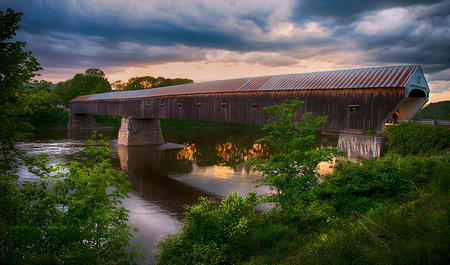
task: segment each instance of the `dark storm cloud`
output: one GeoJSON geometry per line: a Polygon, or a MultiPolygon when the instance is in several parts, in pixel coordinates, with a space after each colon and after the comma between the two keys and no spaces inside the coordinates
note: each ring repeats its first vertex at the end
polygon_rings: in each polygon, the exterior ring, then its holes
{"type": "MultiPolygon", "coordinates": [[[[25,14],[21,23],[23,29],[19,31],[18,38],[25,40],[44,67],[73,67],[134,65],[178,61],[198,61],[204,59],[207,49],[219,49],[241,53],[248,52],[271,52],[270,56],[258,54],[246,61],[276,66],[295,64],[295,60],[312,58],[318,55],[357,51],[364,54],[357,63],[362,64],[421,64],[428,73],[435,73],[450,68],[450,2],[433,0],[390,0],[368,1],[349,0],[335,1],[300,1],[282,0],[278,2],[264,1],[202,1],[198,0],[184,1],[125,1],[116,0],[104,1],[102,6],[97,1],[63,0],[59,1],[43,0],[0,0],[0,9],[11,7],[25,14]],[[300,30],[291,35],[273,35],[274,28],[283,23],[293,23],[296,29],[305,29],[313,21],[326,33],[316,34],[300,30]],[[398,12],[403,12],[404,18],[396,25],[383,25],[383,11],[399,8],[398,12]],[[275,60],[273,53],[283,53],[283,60],[275,60]],[[301,54],[295,51],[308,51],[301,54]],[[271,58],[278,62],[270,63],[271,58]]],[[[394,11],[387,19],[397,16],[394,11]]]]}
{"type": "Polygon", "coordinates": [[[100,45],[114,47],[115,43],[122,42],[134,42],[151,45],[160,45],[183,44],[202,47],[224,47],[237,48],[242,37],[236,35],[232,35],[210,29],[208,25],[189,27],[177,25],[169,21],[159,19],[150,17],[139,21],[139,25],[126,21],[123,17],[111,16],[108,14],[100,14],[97,16],[92,16],[88,13],[85,15],[81,14],[71,13],[69,8],[65,8],[61,5],[43,5],[38,1],[17,6],[20,3],[25,3],[20,0],[16,4],[16,9],[24,13],[25,15],[22,22],[24,32],[40,35],[50,35],[56,33],[61,33],[83,35],[88,37],[93,36],[99,36],[98,40],[100,45]]]}
{"type": "MultiPolygon", "coordinates": [[[[402,14],[399,9],[393,11],[393,16],[399,16],[396,26],[393,21],[392,29],[381,30],[375,34],[369,34],[356,30],[348,31],[345,36],[356,43],[360,49],[365,51],[369,54],[366,59],[370,61],[384,63],[421,64],[426,72],[433,73],[450,68],[450,2],[444,0],[444,2],[429,6],[422,5],[414,7],[409,7],[407,14],[402,14]]],[[[370,15],[360,19],[360,25],[366,20],[371,23],[370,15]]],[[[382,15],[378,19],[383,20],[382,15]]]]}
{"type": "Polygon", "coordinates": [[[337,23],[344,23],[344,24],[352,22],[360,18],[365,13],[389,8],[400,7],[405,7],[417,5],[429,5],[443,0],[319,0],[321,1],[313,0],[298,0],[295,5],[292,17],[294,21],[304,22],[306,20],[316,20],[331,19],[337,23]]]}

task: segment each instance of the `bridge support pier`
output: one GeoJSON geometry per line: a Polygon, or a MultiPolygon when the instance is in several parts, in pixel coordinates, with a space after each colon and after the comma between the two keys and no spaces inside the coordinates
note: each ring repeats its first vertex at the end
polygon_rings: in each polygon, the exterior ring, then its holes
{"type": "Polygon", "coordinates": [[[93,117],[92,115],[88,114],[79,114],[69,113],[69,118],[68,127],[69,131],[72,130],[95,130],[101,127],[93,117]]]}
{"type": "Polygon", "coordinates": [[[94,119],[92,115],[88,114],[79,114],[69,113],[68,132],[68,139],[88,139],[94,130],[102,130],[102,126],[94,119]]]}
{"type": "Polygon", "coordinates": [[[164,140],[162,134],[159,119],[138,119],[130,117],[123,117],[121,122],[121,126],[118,135],[118,144],[127,146],[150,145],[156,145],[163,144],[164,140]]]}
{"type": "Polygon", "coordinates": [[[366,159],[380,158],[386,139],[383,137],[367,135],[349,134],[339,134],[338,145],[338,151],[347,153],[348,158],[355,159],[359,157],[368,158],[366,159]]]}

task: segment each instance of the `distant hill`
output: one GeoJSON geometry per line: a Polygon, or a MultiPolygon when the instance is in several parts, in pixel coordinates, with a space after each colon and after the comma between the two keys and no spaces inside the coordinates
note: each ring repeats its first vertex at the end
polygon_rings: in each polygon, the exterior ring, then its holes
{"type": "Polygon", "coordinates": [[[443,101],[435,103],[431,103],[427,105],[421,110],[416,114],[415,119],[422,119],[443,120],[450,120],[450,101],[443,101]]]}

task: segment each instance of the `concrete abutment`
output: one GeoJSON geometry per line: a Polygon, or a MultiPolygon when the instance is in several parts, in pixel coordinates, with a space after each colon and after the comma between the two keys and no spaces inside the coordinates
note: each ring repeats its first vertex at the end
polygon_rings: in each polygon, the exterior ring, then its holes
{"type": "Polygon", "coordinates": [[[94,130],[102,128],[102,126],[96,121],[92,115],[88,114],[78,114],[70,113],[69,115],[68,130],[94,130]]]}
{"type": "Polygon", "coordinates": [[[159,119],[138,119],[130,117],[123,117],[121,122],[121,126],[118,135],[118,144],[127,146],[150,145],[159,145],[164,143],[164,141],[161,130],[160,121],[159,119]]]}
{"type": "Polygon", "coordinates": [[[380,158],[384,145],[386,140],[385,137],[366,135],[350,134],[339,134],[338,145],[338,151],[347,153],[348,158],[353,158],[355,159],[359,157],[368,158],[366,159],[380,158]]]}

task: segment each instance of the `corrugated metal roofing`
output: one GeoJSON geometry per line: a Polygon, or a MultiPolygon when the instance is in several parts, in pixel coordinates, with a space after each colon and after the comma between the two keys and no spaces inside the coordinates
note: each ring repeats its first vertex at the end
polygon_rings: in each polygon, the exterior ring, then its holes
{"type": "Polygon", "coordinates": [[[405,86],[413,74],[420,67],[417,65],[408,65],[404,66],[396,66],[372,68],[306,73],[267,76],[248,78],[244,78],[196,83],[150,89],[129,91],[114,92],[90,95],[78,97],[73,100],[74,101],[117,99],[125,99],[160,96],[183,95],[206,93],[241,92],[258,91],[294,90],[311,89],[333,89],[356,88],[396,88],[405,86]]]}

